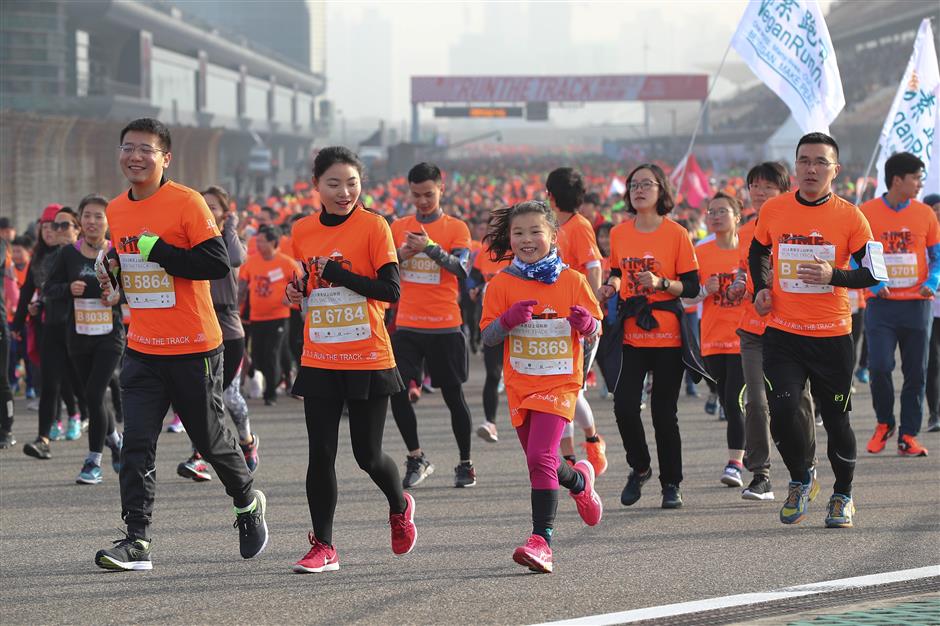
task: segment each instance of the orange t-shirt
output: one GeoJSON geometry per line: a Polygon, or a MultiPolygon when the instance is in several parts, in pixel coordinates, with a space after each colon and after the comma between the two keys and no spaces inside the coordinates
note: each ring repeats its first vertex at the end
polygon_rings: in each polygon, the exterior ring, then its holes
{"type": "Polygon", "coordinates": [[[276,252],[271,260],[265,260],[260,253],[249,257],[241,267],[239,273],[239,279],[248,283],[250,321],[265,321],[283,319],[290,317],[290,308],[284,301],[285,287],[295,274],[300,275],[301,271],[295,261],[282,253],[276,252]]]}
{"type": "Polygon", "coordinates": [[[326,226],[321,223],[319,214],[309,216],[295,222],[292,231],[293,250],[314,269],[310,276],[308,304],[305,316],[302,366],[344,370],[380,370],[396,367],[391,344],[384,322],[385,302],[366,298],[344,287],[330,285],[320,280],[310,260],[315,257],[329,257],[351,272],[375,279],[380,268],[390,263],[397,263],[397,255],[387,222],[380,216],[359,207],[344,222],[336,226],[326,226]]]}
{"type": "Polygon", "coordinates": [[[557,244],[558,252],[565,264],[585,275],[589,266],[599,266],[601,257],[594,230],[589,221],[579,213],[574,213],[558,230],[557,244]]]}
{"type": "MultiPolygon", "coordinates": [[[[667,292],[640,287],[636,282],[637,273],[648,271],[675,282],[680,274],[699,269],[691,239],[686,229],[667,217],[654,232],[639,232],[633,220],[619,224],[610,230],[611,250],[611,266],[621,271],[621,283],[620,296],[623,300],[636,295],[644,295],[653,303],[677,298],[667,292]]],[[[635,318],[625,319],[624,334],[624,343],[636,347],[681,347],[681,330],[678,318],[670,311],[653,310],[653,314],[660,326],[647,332],[637,326],[635,318]]]]}
{"type": "MultiPolygon", "coordinates": [[[[396,320],[397,327],[428,329],[455,328],[463,324],[459,304],[457,275],[445,270],[423,252],[401,262],[401,291],[396,320]]],[[[407,232],[420,232],[423,226],[429,237],[446,252],[451,253],[456,249],[470,250],[471,240],[467,225],[451,216],[445,214],[431,223],[420,223],[415,216],[408,216],[392,223],[391,230],[395,247],[400,247],[405,243],[407,232]]]]}
{"type": "Polygon", "coordinates": [[[747,273],[746,286],[746,291],[740,306],[741,315],[738,327],[742,330],[761,337],[765,330],[767,317],[758,314],[753,304],[753,282],[750,275],[748,257],[757,221],[753,220],[740,227],[738,231],[739,243],[738,242],[739,267],[747,273]]]}
{"type": "Polygon", "coordinates": [[[702,304],[701,335],[701,351],[702,357],[717,354],[736,354],[740,352],[740,344],[736,329],[741,317],[741,305],[742,299],[732,300],[727,296],[727,290],[733,282],[737,274],[738,264],[738,248],[726,249],[720,248],[714,239],[706,243],[698,245],[695,250],[699,264],[700,280],[703,286],[711,276],[718,275],[720,290],[706,297],[702,304]]]}
{"type": "Polygon", "coordinates": [[[558,415],[570,421],[574,418],[575,404],[583,379],[582,348],[579,334],[572,329],[566,319],[572,305],[579,305],[587,309],[594,318],[600,320],[602,316],[598,304],[583,275],[570,268],[562,271],[557,281],[551,285],[514,276],[506,272],[500,272],[488,283],[484,298],[480,328],[484,329],[517,302],[523,300],[536,300],[532,321],[513,329],[504,342],[504,378],[512,425],[517,428],[524,423],[529,411],[538,411],[558,415]]]}
{"type": "MultiPolygon", "coordinates": [[[[931,207],[914,199],[903,209],[896,211],[887,206],[882,196],[861,204],[860,209],[868,220],[874,237],[883,243],[889,279],[887,283],[891,295],[886,299],[895,300],[928,299],[918,292],[927,279],[929,262],[927,256],[927,248],[940,242],[940,225],[931,207]]],[[[869,298],[875,296],[868,291],[869,298]]]]}
{"type": "Polygon", "coordinates": [[[11,263],[10,265],[18,287],[22,288],[25,283],[27,276],[29,267],[29,263],[24,264],[22,268],[18,268],[11,263]]]}
{"type": "Polygon", "coordinates": [[[834,194],[820,206],[805,206],[797,201],[793,191],[768,200],[763,206],[753,237],[763,245],[772,245],[772,257],[774,272],[772,291],[772,305],[768,321],[769,326],[795,334],[821,337],[838,336],[851,333],[851,314],[846,288],[827,285],[808,285],[796,278],[797,266],[802,263],[812,263],[814,254],[831,263],[835,268],[848,269],[851,254],[865,246],[872,238],[868,222],[856,206],[834,194]]]}
{"type": "Polygon", "coordinates": [[[151,197],[133,202],[125,192],[111,200],[106,211],[112,237],[120,259],[120,278],[124,294],[133,313],[127,335],[127,347],[144,354],[163,355],[197,354],[216,349],[222,343],[222,333],[213,308],[209,280],[192,280],[171,276],[156,262],[142,261],[136,240],[142,231],[151,231],[169,245],[189,250],[212,238],[221,236],[214,219],[202,195],[197,191],[171,181],[164,183],[151,197]]]}
{"type": "Polygon", "coordinates": [[[482,275],[487,284],[498,273],[512,262],[508,259],[501,261],[493,261],[488,251],[483,248],[474,260],[474,266],[482,275]]]}

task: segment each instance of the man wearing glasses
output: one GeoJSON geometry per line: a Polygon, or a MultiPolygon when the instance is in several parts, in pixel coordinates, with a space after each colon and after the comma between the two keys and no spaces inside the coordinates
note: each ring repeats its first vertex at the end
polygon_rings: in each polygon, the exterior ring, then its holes
{"type": "Polygon", "coordinates": [[[924,163],[913,154],[902,152],[890,156],[885,163],[886,193],[863,204],[860,208],[868,220],[874,235],[884,246],[889,280],[871,287],[866,311],[865,330],[868,343],[872,401],[877,419],[876,429],[867,446],[868,453],[880,453],[895,430],[893,371],[895,367],[895,349],[900,348],[904,384],[900,395],[900,427],[898,431],[898,454],[904,456],[927,456],[928,451],[915,439],[921,428],[926,384],[927,354],[932,320],[932,300],[940,282],[940,227],[932,208],[916,199],[923,187],[924,163]]]}
{"type": "MultiPolygon", "coordinates": [[[[223,426],[221,330],[213,309],[208,280],[225,277],[230,270],[226,248],[205,200],[198,192],[168,180],[164,174],[171,161],[171,139],[167,127],[157,120],[146,118],[133,121],[121,131],[118,153],[121,168],[131,188],[111,201],[106,211],[113,241],[111,267],[132,311],[120,381],[125,411],[124,440],[120,478],[123,517],[128,533],[111,548],[97,552],[96,565],[110,570],[151,570],[149,526],[154,502],[156,444],[168,406],[173,405],[196,448],[213,467],[234,503],[242,558],[250,558],[262,552],[267,542],[264,493],[252,489],[252,478],[234,435],[223,426]]],[[[105,299],[112,293],[112,278],[101,269],[97,271],[105,299]]]]}
{"type": "Polygon", "coordinates": [[[877,284],[874,274],[882,275],[883,259],[877,244],[870,244],[872,237],[868,223],[858,208],[833,193],[831,185],[840,170],[838,144],[825,133],[809,133],[799,140],[796,155],[796,175],[799,189],[767,200],[762,208],[749,253],[749,264],[754,285],[756,313],[769,316],[763,342],[763,365],[766,378],[771,432],[791,477],[786,501],[780,511],[781,523],[796,524],[804,519],[812,482],[811,457],[799,401],[807,378],[818,395],[824,426],[828,435],[828,456],[836,479],[825,522],[827,527],[844,528],[853,527],[854,504],[851,491],[856,459],[856,440],[849,421],[850,399],[854,356],[847,288],[864,288],[877,284]],[[849,270],[850,257],[855,259],[860,269],[849,270]]]}

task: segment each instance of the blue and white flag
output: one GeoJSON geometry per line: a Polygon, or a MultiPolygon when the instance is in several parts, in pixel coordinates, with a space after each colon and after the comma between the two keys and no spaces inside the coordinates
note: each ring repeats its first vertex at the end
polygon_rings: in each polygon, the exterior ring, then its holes
{"type": "Polygon", "coordinates": [[[914,44],[914,48],[882,130],[879,141],[880,150],[877,165],[877,196],[885,192],[884,165],[888,157],[898,152],[908,152],[920,158],[926,165],[923,194],[940,193],[940,157],[936,156],[940,147],[940,135],[935,132],[940,122],[940,72],[930,20],[925,18],[921,24],[914,44]]]}
{"type": "Polygon", "coordinates": [[[757,76],[787,104],[793,117],[804,133],[815,132],[829,132],[829,126],[845,106],[842,83],[833,46],[826,24],[816,0],[750,0],[731,42],[732,46],[757,76]]]}

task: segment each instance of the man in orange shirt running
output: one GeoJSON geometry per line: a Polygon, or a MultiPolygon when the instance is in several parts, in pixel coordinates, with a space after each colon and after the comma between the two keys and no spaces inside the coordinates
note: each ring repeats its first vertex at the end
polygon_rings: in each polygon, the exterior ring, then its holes
{"type": "Polygon", "coordinates": [[[895,367],[895,351],[899,346],[904,382],[900,397],[900,427],[898,431],[898,454],[904,456],[927,456],[928,450],[915,439],[921,427],[925,394],[928,349],[932,319],[931,304],[940,282],[940,227],[931,207],[916,200],[923,186],[924,162],[912,154],[904,152],[892,155],[885,163],[886,193],[863,204],[860,209],[868,220],[874,235],[884,246],[889,279],[870,288],[865,315],[865,333],[867,341],[872,401],[878,424],[867,446],[868,453],[880,453],[895,430],[893,371],[895,367]]]}
{"type": "Polygon", "coordinates": [[[781,523],[796,524],[805,517],[812,481],[807,439],[800,409],[800,396],[808,378],[819,400],[819,406],[828,436],[828,455],[835,477],[834,492],[829,502],[826,527],[852,528],[855,509],[851,491],[856,459],[856,441],[849,419],[854,353],[847,288],[862,288],[877,284],[873,271],[881,276],[883,259],[877,244],[872,245],[869,225],[858,208],[832,193],[832,183],[840,170],[838,144],[824,133],[809,133],[799,140],[796,156],[796,171],[799,189],[768,200],[762,208],[748,258],[755,290],[754,304],[758,315],[769,315],[762,348],[773,437],[791,476],[786,501],[780,511],[781,523]],[[861,269],[849,270],[850,256],[855,259],[861,269]]]}

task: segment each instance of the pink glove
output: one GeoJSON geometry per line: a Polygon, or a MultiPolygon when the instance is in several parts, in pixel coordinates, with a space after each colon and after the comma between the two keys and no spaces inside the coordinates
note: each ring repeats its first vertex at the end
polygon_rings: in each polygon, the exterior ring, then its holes
{"type": "Polygon", "coordinates": [[[590,332],[594,327],[594,319],[588,311],[583,306],[575,305],[570,307],[571,312],[567,318],[572,328],[582,335],[590,332]]]}
{"type": "Polygon", "coordinates": [[[538,302],[535,300],[526,300],[524,301],[519,301],[511,305],[509,309],[498,318],[505,329],[510,330],[521,324],[532,321],[533,307],[538,302]]]}

